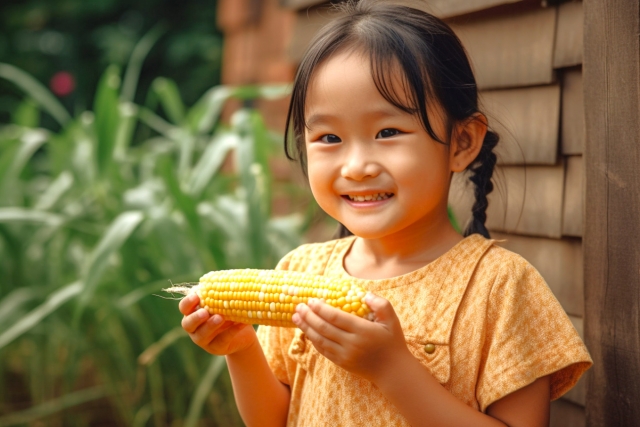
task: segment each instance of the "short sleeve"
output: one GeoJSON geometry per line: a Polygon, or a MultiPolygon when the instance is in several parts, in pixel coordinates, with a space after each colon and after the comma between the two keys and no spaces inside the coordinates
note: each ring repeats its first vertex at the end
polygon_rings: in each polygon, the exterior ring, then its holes
{"type": "MultiPolygon", "coordinates": [[[[258,339],[268,363],[278,380],[285,384],[290,385],[294,376],[296,367],[294,360],[287,356],[287,352],[292,340],[294,336],[294,329],[261,325],[259,325],[257,332],[258,339]]],[[[275,269],[278,270],[288,270],[295,251],[290,252],[281,259],[275,269]]]]}
{"type": "Polygon", "coordinates": [[[527,262],[519,256],[503,264],[492,287],[487,309],[486,332],[476,393],[478,401],[483,413],[489,405],[507,395],[532,383],[540,377],[551,375],[551,400],[557,399],[573,387],[584,372],[593,364],[586,348],[567,315],[539,273],[527,262]]]}

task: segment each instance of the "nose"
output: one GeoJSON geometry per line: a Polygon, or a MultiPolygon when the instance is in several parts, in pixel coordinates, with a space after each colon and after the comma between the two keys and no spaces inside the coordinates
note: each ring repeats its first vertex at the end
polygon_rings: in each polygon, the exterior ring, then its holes
{"type": "Polygon", "coordinates": [[[381,166],[377,159],[373,150],[365,144],[359,143],[355,144],[350,144],[348,149],[346,151],[341,170],[341,174],[343,178],[359,181],[369,178],[373,178],[379,175],[381,171],[381,166]]]}

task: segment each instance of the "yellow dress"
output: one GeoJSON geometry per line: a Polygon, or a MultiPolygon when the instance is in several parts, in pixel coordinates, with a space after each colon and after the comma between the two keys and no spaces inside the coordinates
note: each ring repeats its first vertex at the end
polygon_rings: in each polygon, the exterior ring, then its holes
{"type": "MultiPolygon", "coordinates": [[[[389,300],[399,317],[409,349],[447,390],[470,407],[483,411],[492,403],[546,375],[551,374],[551,398],[556,399],[569,390],[593,362],[573,325],[539,273],[520,256],[495,245],[493,241],[475,234],[466,238],[433,262],[413,272],[389,279],[371,280],[353,278],[344,270],[343,259],[355,238],[351,237],[318,244],[303,245],[285,256],[278,265],[280,269],[351,278],[366,289],[389,300]]],[[[367,426],[408,426],[407,421],[373,384],[339,367],[318,353],[300,329],[261,326],[257,333],[270,367],[280,381],[290,386],[291,397],[287,426],[367,426]]]]}

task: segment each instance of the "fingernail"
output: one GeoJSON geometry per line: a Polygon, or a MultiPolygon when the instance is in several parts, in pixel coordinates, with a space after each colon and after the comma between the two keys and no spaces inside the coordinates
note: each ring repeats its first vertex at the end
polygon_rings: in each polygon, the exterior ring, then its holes
{"type": "Polygon", "coordinates": [[[292,322],[297,325],[300,323],[300,317],[298,313],[294,313],[292,316],[292,322]]]}
{"type": "Polygon", "coordinates": [[[369,302],[373,299],[373,294],[372,294],[369,292],[367,292],[364,297],[364,301],[368,303],[369,302]]]}
{"type": "Polygon", "coordinates": [[[198,317],[202,318],[203,319],[209,316],[209,315],[208,311],[204,309],[200,309],[198,312],[198,317]]]}
{"type": "Polygon", "coordinates": [[[219,324],[222,323],[223,319],[222,316],[218,315],[214,315],[213,319],[213,323],[215,324],[219,324]]]}
{"type": "Polygon", "coordinates": [[[303,303],[299,303],[296,307],[296,312],[301,313],[305,310],[305,304],[303,303]]]}

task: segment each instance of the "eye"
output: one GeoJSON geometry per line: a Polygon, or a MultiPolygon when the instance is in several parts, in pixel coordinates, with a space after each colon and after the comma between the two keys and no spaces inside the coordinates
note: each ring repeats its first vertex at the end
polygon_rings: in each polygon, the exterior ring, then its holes
{"type": "Polygon", "coordinates": [[[327,135],[323,135],[320,139],[322,142],[329,143],[337,143],[342,142],[340,138],[336,135],[332,134],[325,134],[327,135]]]}
{"type": "Polygon", "coordinates": [[[376,136],[376,138],[387,138],[395,136],[400,134],[401,133],[399,130],[391,128],[387,128],[380,131],[376,136]]]}

